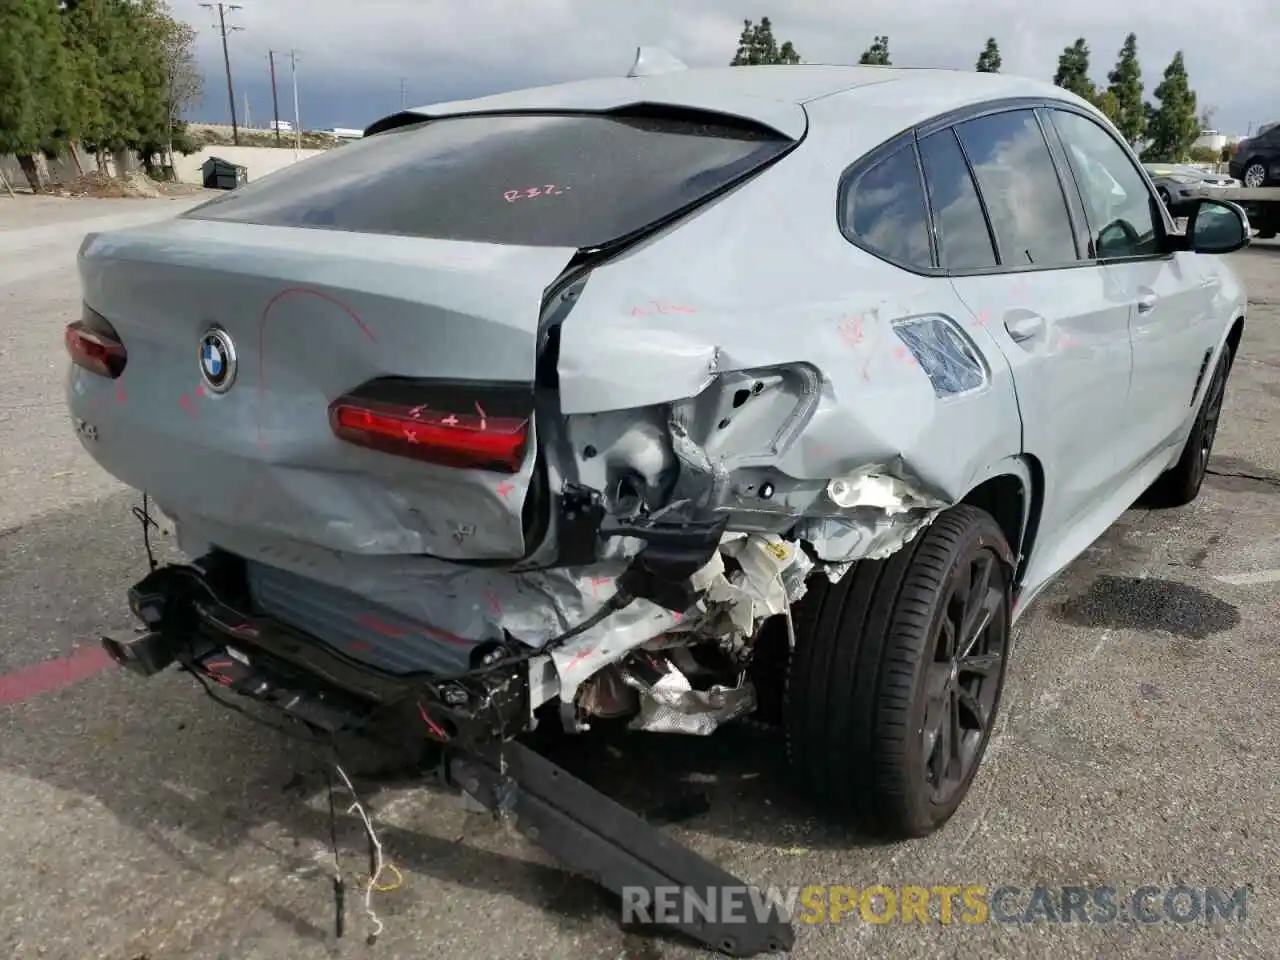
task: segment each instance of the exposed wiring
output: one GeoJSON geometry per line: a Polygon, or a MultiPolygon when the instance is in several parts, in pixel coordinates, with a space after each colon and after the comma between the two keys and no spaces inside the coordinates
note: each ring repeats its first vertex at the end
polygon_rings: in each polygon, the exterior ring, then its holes
{"type": "Polygon", "coordinates": [[[354,799],[346,812],[358,814],[362,822],[371,848],[370,871],[365,883],[364,900],[365,912],[374,928],[367,939],[371,946],[382,933],[385,927],[372,906],[372,897],[375,890],[387,889],[392,890],[398,888],[404,879],[398,870],[384,860],[382,845],[351,781],[341,764],[335,761],[333,767],[343,781],[354,799]],[[380,883],[381,876],[385,870],[392,870],[397,878],[396,883],[389,885],[380,883]]]}
{"type": "Polygon", "coordinates": [[[332,881],[335,911],[335,936],[341,940],[345,932],[345,883],[342,875],[338,843],[337,839],[335,793],[332,768],[326,770],[331,851],[332,861],[334,871],[332,881]]]}
{"type": "Polygon", "coordinates": [[[424,722],[433,733],[442,741],[446,742],[451,739],[447,733],[436,723],[432,720],[423,704],[419,701],[418,706],[419,714],[424,722]]]}
{"type": "Polygon", "coordinates": [[[141,507],[134,506],[131,510],[132,515],[141,522],[144,546],[150,570],[155,571],[158,566],[151,543],[150,534],[152,528],[159,529],[159,524],[152,518],[149,507],[149,498],[147,492],[143,492],[141,507]]]}

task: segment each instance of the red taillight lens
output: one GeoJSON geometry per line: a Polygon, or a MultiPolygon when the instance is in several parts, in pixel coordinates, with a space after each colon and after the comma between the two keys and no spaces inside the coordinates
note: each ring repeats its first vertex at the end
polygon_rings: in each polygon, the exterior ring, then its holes
{"type": "Polygon", "coordinates": [[[83,312],[82,319],[67,325],[64,334],[64,343],[73,363],[96,374],[112,379],[120,377],[127,363],[127,352],[122,342],[107,320],[86,307],[83,312]]]}
{"type": "Polygon", "coordinates": [[[529,436],[529,417],[489,416],[479,404],[474,413],[462,414],[403,404],[382,402],[349,396],[333,402],[330,411],[331,426],[335,434],[344,440],[384,452],[457,468],[476,469],[507,473],[517,473],[523,463],[529,436]]]}

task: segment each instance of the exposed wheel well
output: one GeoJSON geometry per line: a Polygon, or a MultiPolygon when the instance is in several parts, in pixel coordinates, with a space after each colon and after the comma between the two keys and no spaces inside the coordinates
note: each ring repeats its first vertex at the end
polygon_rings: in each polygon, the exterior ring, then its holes
{"type": "Polygon", "coordinates": [[[1023,459],[1029,469],[1032,489],[1026,491],[1024,479],[1011,473],[989,478],[966,495],[962,502],[982,509],[995,519],[1018,560],[1018,568],[1013,579],[1016,586],[1022,579],[1036,536],[1042,502],[1043,479],[1040,466],[1033,458],[1027,457],[1023,459]]]}

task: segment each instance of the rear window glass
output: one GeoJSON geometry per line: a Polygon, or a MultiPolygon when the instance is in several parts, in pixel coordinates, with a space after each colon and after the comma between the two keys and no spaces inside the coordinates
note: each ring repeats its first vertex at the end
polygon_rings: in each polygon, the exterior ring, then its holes
{"type": "Polygon", "coordinates": [[[186,215],[198,219],[536,246],[595,247],[634,233],[702,198],[780,154],[793,142],[761,127],[686,119],[589,115],[504,115],[448,118],[405,127],[340,146],[192,210],[186,215]]]}

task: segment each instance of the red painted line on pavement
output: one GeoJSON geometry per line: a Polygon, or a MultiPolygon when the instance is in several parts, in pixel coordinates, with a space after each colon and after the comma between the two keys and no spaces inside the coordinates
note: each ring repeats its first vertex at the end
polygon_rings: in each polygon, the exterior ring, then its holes
{"type": "Polygon", "coordinates": [[[31,697],[77,683],[94,675],[115,663],[101,646],[83,647],[67,656],[49,660],[0,676],[0,705],[7,705],[21,702],[31,697]]]}

